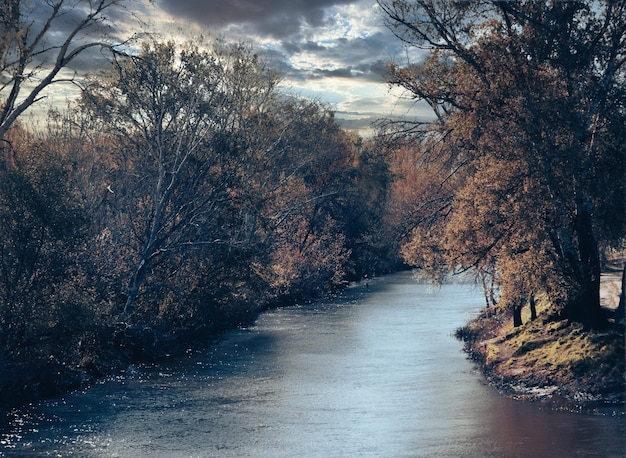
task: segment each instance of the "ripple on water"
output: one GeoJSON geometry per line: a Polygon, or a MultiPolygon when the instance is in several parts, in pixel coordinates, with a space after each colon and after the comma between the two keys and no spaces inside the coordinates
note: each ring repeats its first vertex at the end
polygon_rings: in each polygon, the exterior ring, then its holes
{"type": "Polygon", "coordinates": [[[484,304],[479,292],[466,285],[447,285],[436,291],[412,281],[409,274],[401,274],[373,280],[369,289],[354,287],[344,293],[343,298],[313,305],[274,310],[262,315],[255,326],[229,333],[205,351],[191,352],[164,365],[129,367],[123,375],[94,385],[91,389],[17,411],[13,426],[0,440],[5,456],[124,457],[306,457],[518,456],[521,450],[528,456],[624,456],[624,420],[540,411],[536,406],[501,398],[483,383],[451,334],[484,304]]]}

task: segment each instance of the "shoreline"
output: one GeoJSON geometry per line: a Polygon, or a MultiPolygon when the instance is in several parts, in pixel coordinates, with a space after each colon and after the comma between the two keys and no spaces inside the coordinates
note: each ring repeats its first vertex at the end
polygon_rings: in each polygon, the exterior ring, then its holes
{"type": "MultiPolygon", "coordinates": [[[[561,318],[556,310],[543,297],[537,300],[537,319],[531,322],[528,307],[522,311],[523,325],[515,329],[510,311],[497,306],[483,309],[479,315],[457,331],[456,336],[465,343],[464,350],[479,367],[486,383],[504,396],[521,401],[537,403],[548,409],[600,415],[625,416],[626,389],[624,355],[624,324],[614,324],[605,331],[584,331],[582,327],[561,318]]],[[[621,273],[609,272],[602,276],[602,306],[609,313],[617,307],[621,273]]]]}

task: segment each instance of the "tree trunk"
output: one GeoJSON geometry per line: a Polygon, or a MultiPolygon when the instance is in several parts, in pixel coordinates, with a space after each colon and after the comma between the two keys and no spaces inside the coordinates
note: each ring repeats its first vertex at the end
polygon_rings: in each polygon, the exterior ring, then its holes
{"type": "Polygon", "coordinates": [[[529,303],[531,315],[530,320],[532,321],[536,320],[537,316],[536,306],[535,299],[533,294],[531,294],[529,299],[529,303]]]}
{"type": "Polygon", "coordinates": [[[578,202],[575,228],[578,243],[579,261],[577,272],[579,290],[571,299],[567,307],[567,315],[570,320],[582,323],[585,328],[599,329],[606,325],[606,321],[603,317],[600,301],[600,275],[601,271],[599,249],[593,231],[591,213],[591,202],[578,202]]]}
{"type": "Polygon", "coordinates": [[[143,260],[141,260],[129,284],[127,292],[127,298],[123,312],[124,316],[128,316],[132,311],[136,301],[139,294],[139,290],[144,281],[146,270],[146,262],[143,260]]]}
{"type": "Polygon", "coordinates": [[[615,318],[615,324],[624,324],[625,322],[626,290],[626,266],[625,266],[622,273],[621,288],[618,309],[617,307],[615,318]]]}
{"type": "Polygon", "coordinates": [[[523,324],[521,314],[523,305],[523,301],[516,301],[512,303],[513,315],[513,321],[514,327],[518,327],[522,325],[523,324]]]}

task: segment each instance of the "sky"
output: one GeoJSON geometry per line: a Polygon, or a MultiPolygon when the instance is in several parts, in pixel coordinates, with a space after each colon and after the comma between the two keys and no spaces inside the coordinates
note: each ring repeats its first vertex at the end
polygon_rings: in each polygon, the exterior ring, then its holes
{"type": "Polygon", "coordinates": [[[415,50],[406,50],[398,38],[386,27],[383,15],[375,0],[156,0],[153,8],[146,10],[152,15],[153,27],[165,34],[180,35],[201,34],[252,43],[283,78],[282,87],[294,94],[321,100],[330,106],[343,126],[367,134],[373,122],[381,118],[404,117],[424,119],[433,116],[428,108],[409,100],[397,89],[390,89],[385,78],[386,66],[389,61],[406,62],[407,52],[412,53],[411,60],[420,59],[415,50]]]}
{"type": "MultiPolygon", "coordinates": [[[[127,0],[122,9],[108,11],[109,19],[120,36],[146,31],[159,34],[163,39],[184,41],[199,36],[251,43],[272,68],[278,71],[282,79],[281,88],[294,95],[320,100],[335,111],[335,117],[345,128],[355,130],[365,136],[371,133],[371,124],[380,118],[432,118],[432,113],[428,108],[404,97],[398,88],[390,88],[385,80],[386,64],[391,61],[406,63],[408,55],[413,62],[420,59],[419,51],[405,49],[401,41],[386,27],[383,15],[375,0],[127,0]]],[[[61,19],[70,25],[71,15],[61,19]]]]}

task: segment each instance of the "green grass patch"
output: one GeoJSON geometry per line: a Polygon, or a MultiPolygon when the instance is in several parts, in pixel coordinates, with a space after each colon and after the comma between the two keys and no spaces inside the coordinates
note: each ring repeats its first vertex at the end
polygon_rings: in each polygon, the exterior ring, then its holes
{"type": "Polygon", "coordinates": [[[541,387],[558,387],[558,393],[566,399],[578,399],[583,392],[590,399],[606,399],[612,402],[624,402],[625,378],[624,327],[603,331],[585,331],[581,325],[563,320],[557,310],[542,297],[537,302],[538,318],[530,322],[528,310],[523,316],[524,324],[514,328],[510,311],[505,309],[492,309],[489,314],[484,313],[459,331],[457,335],[468,343],[469,350],[474,354],[494,380],[501,380],[512,386],[541,387]]]}

